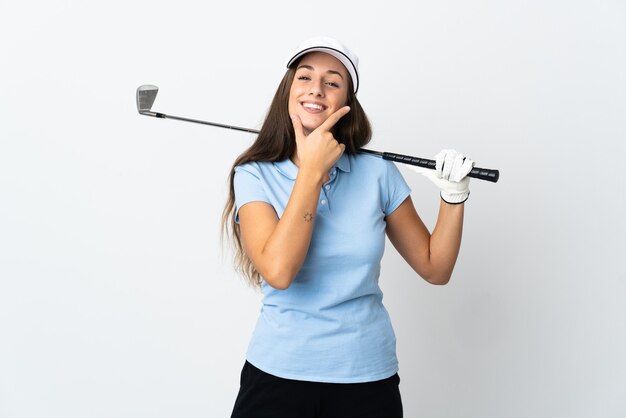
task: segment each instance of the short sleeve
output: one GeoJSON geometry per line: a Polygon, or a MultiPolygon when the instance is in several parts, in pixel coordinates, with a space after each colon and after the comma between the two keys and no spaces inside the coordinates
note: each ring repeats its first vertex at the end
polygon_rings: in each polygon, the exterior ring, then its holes
{"type": "Polygon", "coordinates": [[[263,182],[258,169],[251,165],[246,164],[246,165],[235,167],[234,183],[235,201],[236,208],[235,217],[235,222],[239,224],[239,218],[238,213],[240,208],[247,203],[254,201],[261,201],[271,204],[263,186],[263,182]]]}
{"type": "Polygon", "coordinates": [[[385,178],[384,184],[385,190],[383,190],[384,204],[383,211],[386,217],[393,212],[409,195],[411,191],[410,188],[404,179],[401,173],[394,163],[390,161],[385,161],[386,165],[385,178]]]}

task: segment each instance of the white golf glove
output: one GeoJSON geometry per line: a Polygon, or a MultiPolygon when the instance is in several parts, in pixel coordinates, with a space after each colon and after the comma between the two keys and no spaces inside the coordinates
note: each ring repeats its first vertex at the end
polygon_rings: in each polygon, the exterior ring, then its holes
{"type": "Polygon", "coordinates": [[[408,165],[410,169],[423,175],[429,179],[439,187],[441,191],[441,198],[446,202],[452,204],[460,204],[467,200],[469,193],[469,184],[470,178],[466,176],[473,168],[474,162],[457,151],[444,149],[435,156],[436,166],[435,170],[423,168],[418,166],[408,165]]]}

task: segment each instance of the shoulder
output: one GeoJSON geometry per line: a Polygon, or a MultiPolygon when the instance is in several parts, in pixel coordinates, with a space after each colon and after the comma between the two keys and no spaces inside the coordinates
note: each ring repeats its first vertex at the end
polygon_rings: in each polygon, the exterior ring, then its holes
{"type": "Polygon", "coordinates": [[[359,169],[364,168],[378,170],[383,170],[385,165],[387,162],[380,157],[375,155],[364,153],[359,153],[350,155],[350,162],[352,167],[359,169]]]}
{"type": "Polygon", "coordinates": [[[235,166],[234,170],[235,172],[235,176],[244,174],[248,174],[258,178],[262,178],[266,175],[268,171],[272,169],[274,163],[264,162],[256,162],[249,162],[239,165],[235,166]]]}
{"type": "Polygon", "coordinates": [[[257,173],[261,171],[259,165],[263,163],[255,162],[248,162],[243,164],[235,166],[234,170],[236,171],[234,172],[244,172],[257,173]]]}
{"type": "Polygon", "coordinates": [[[397,167],[392,161],[386,160],[376,155],[364,153],[359,153],[350,156],[351,168],[358,172],[365,172],[370,173],[378,177],[386,177],[390,175],[395,176],[399,174],[399,171],[397,167]]]}
{"type": "Polygon", "coordinates": [[[267,201],[266,193],[267,185],[267,173],[264,169],[265,163],[252,162],[247,163],[235,166],[234,173],[233,183],[237,206],[240,207],[244,204],[250,201],[267,201]]]}

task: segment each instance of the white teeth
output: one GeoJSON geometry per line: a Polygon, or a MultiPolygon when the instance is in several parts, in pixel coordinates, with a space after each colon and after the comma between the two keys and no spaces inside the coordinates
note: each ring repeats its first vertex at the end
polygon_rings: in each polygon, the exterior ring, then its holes
{"type": "Polygon", "coordinates": [[[303,103],[302,105],[303,107],[312,109],[317,110],[323,110],[323,107],[320,105],[315,104],[311,103],[303,103]]]}

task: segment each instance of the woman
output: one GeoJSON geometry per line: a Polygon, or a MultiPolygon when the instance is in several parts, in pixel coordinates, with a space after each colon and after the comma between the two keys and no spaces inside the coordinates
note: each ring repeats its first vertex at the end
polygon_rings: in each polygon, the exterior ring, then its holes
{"type": "Polygon", "coordinates": [[[224,211],[224,225],[230,227],[237,250],[238,269],[264,292],[263,304],[241,376],[241,385],[232,417],[402,417],[394,333],[377,284],[386,235],[415,272],[432,284],[448,283],[460,248],[464,203],[469,194],[467,174],[474,163],[454,151],[442,151],[437,157],[438,169],[421,171],[442,188],[438,222],[431,235],[418,216],[410,199],[410,189],[394,164],[371,155],[356,152],[371,139],[370,124],[355,95],[359,86],[357,57],[334,39],[319,37],[303,42],[290,60],[256,142],[235,161],[230,176],[230,195],[224,211]]]}

